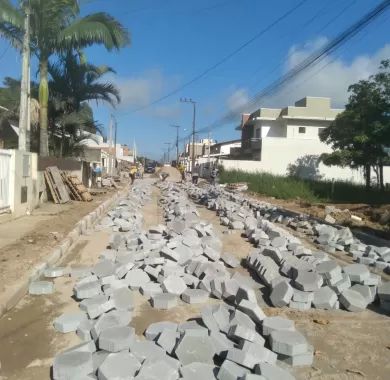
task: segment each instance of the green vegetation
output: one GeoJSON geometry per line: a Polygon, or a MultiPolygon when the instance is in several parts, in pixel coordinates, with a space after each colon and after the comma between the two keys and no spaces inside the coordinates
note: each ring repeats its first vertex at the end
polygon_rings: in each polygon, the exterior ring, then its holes
{"type": "Polygon", "coordinates": [[[345,109],[328,128],[325,128],[321,135],[321,140],[331,146],[334,152],[322,155],[322,161],[327,165],[347,166],[353,168],[364,168],[367,189],[371,188],[371,170],[375,172],[379,187],[384,191],[383,166],[390,164],[390,158],[386,150],[390,145],[390,60],[386,60],[381,63],[379,71],[376,75],[372,75],[368,80],[362,80],[349,87],[350,97],[345,109]]]}
{"type": "Polygon", "coordinates": [[[293,177],[279,176],[266,173],[250,173],[234,170],[230,171],[220,170],[220,183],[229,183],[244,182],[248,183],[249,191],[281,199],[298,199],[310,202],[356,203],[379,204],[390,203],[390,191],[371,190],[367,192],[366,187],[347,182],[338,182],[305,180],[293,177]]]}
{"type": "Polygon", "coordinates": [[[49,120],[49,83],[51,58],[56,55],[60,55],[66,52],[73,53],[90,46],[98,44],[103,46],[109,51],[127,46],[130,42],[129,32],[116,20],[107,13],[96,13],[82,17],[78,0],[42,0],[18,1],[15,6],[10,0],[0,0],[0,36],[6,39],[16,48],[20,50],[24,32],[24,12],[29,12],[31,16],[31,50],[39,62],[39,97],[40,156],[47,156],[49,152],[48,136],[49,120]]]}

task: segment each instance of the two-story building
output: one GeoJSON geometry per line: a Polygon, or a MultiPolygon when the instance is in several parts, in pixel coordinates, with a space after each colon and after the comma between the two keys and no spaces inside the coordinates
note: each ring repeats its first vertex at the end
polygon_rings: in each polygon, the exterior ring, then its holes
{"type": "MultiPolygon", "coordinates": [[[[319,159],[321,154],[333,152],[330,146],[320,141],[319,135],[322,130],[330,125],[343,110],[331,108],[331,98],[306,97],[298,101],[294,105],[283,108],[262,108],[249,115],[245,113],[242,117],[242,122],[240,127],[242,147],[233,151],[234,160],[224,160],[223,163],[226,169],[238,169],[251,172],[260,171],[281,175],[291,174],[291,170],[294,170],[294,174],[304,178],[317,178],[341,180],[360,182],[364,181],[362,170],[353,170],[336,166],[328,167],[321,163],[319,159]]],[[[385,168],[388,183],[390,180],[390,168],[385,168]]]]}

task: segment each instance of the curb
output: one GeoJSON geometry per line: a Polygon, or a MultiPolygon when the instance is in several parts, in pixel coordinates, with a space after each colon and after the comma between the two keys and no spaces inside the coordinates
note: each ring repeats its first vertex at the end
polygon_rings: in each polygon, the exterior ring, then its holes
{"type": "Polygon", "coordinates": [[[84,216],[80,221],[76,223],[74,227],[58,245],[56,245],[43,262],[37,264],[29,275],[27,279],[23,279],[21,284],[19,284],[9,297],[0,306],[0,318],[18,304],[21,299],[28,293],[30,283],[40,278],[44,274],[45,269],[56,264],[65,259],[79,239],[87,230],[101,220],[104,215],[116,202],[119,199],[129,191],[130,187],[126,185],[125,189],[118,191],[111,197],[98,206],[95,210],[84,216]]]}

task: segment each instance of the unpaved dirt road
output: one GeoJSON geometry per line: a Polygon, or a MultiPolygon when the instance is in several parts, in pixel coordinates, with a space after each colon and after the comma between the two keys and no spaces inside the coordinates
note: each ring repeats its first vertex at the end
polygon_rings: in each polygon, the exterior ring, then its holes
{"type": "MultiPolygon", "coordinates": [[[[356,379],[390,379],[390,318],[375,311],[369,310],[359,314],[355,314],[342,311],[315,311],[300,312],[287,309],[275,309],[267,306],[266,299],[261,294],[262,286],[250,278],[250,273],[244,268],[238,268],[239,272],[247,276],[259,288],[259,301],[267,315],[285,315],[296,321],[297,326],[307,337],[316,350],[315,361],[312,367],[297,368],[293,370],[297,379],[345,380],[356,379]]],[[[53,319],[66,311],[77,310],[79,305],[72,299],[73,280],[69,278],[55,279],[56,291],[54,295],[37,297],[26,296],[18,306],[0,320],[0,359],[1,363],[0,380],[30,380],[50,378],[50,368],[54,355],[64,349],[79,343],[78,337],[72,333],[63,335],[55,332],[52,326],[53,319]]],[[[143,296],[134,291],[136,306],[131,324],[140,336],[150,323],[163,320],[182,322],[198,316],[202,305],[196,306],[184,304],[179,302],[179,306],[168,311],[158,311],[152,308],[143,296]]],[[[100,231],[83,237],[76,246],[65,264],[69,266],[83,266],[95,263],[100,252],[107,246],[110,231],[100,231]]],[[[215,230],[219,232],[224,245],[224,250],[244,259],[252,248],[238,233],[224,234],[225,228],[221,226],[215,214],[202,207],[198,207],[202,219],[213,223],[215,230]]],[[[145,228],[163,222],[161,211],[158,205],[159,192],[155,187],[150,201],[144,206],[145,228]]],[[[210,302],[220,302],[210,298],[210,302]]]]}

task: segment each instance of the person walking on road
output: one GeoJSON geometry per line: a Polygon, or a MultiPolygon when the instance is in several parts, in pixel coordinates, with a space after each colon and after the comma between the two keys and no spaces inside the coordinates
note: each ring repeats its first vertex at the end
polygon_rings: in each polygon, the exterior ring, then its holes
{"type": "Polygon", "coordinates": [[[137,170],[138,172],[137,166],[134,165],[130,167],[130,171],[129,172],[131,181],[131,185],[133,185],[137,174],[137,170]]]}
{"type": "Polygon", "coordinates": [[[192,180],[193,184],[197,185],[198,183],[200,173],[200,169],[199,164],[195,164],[197,165],[193,168],[192,173],[192,180]]]}
{"type": "Polygon", "coordinates": [[[181,181],[182,183],[185,182],[186,178],[186,169],[183,163],[181,163],[178,168],[181,175],[181,181]]]}
{"type": "Polygon", "coordinates": [[[215,166],[214,166],[210,173],[210,184],[214,186],[215,186],[217,182],[218,170],[215,166]]]}

